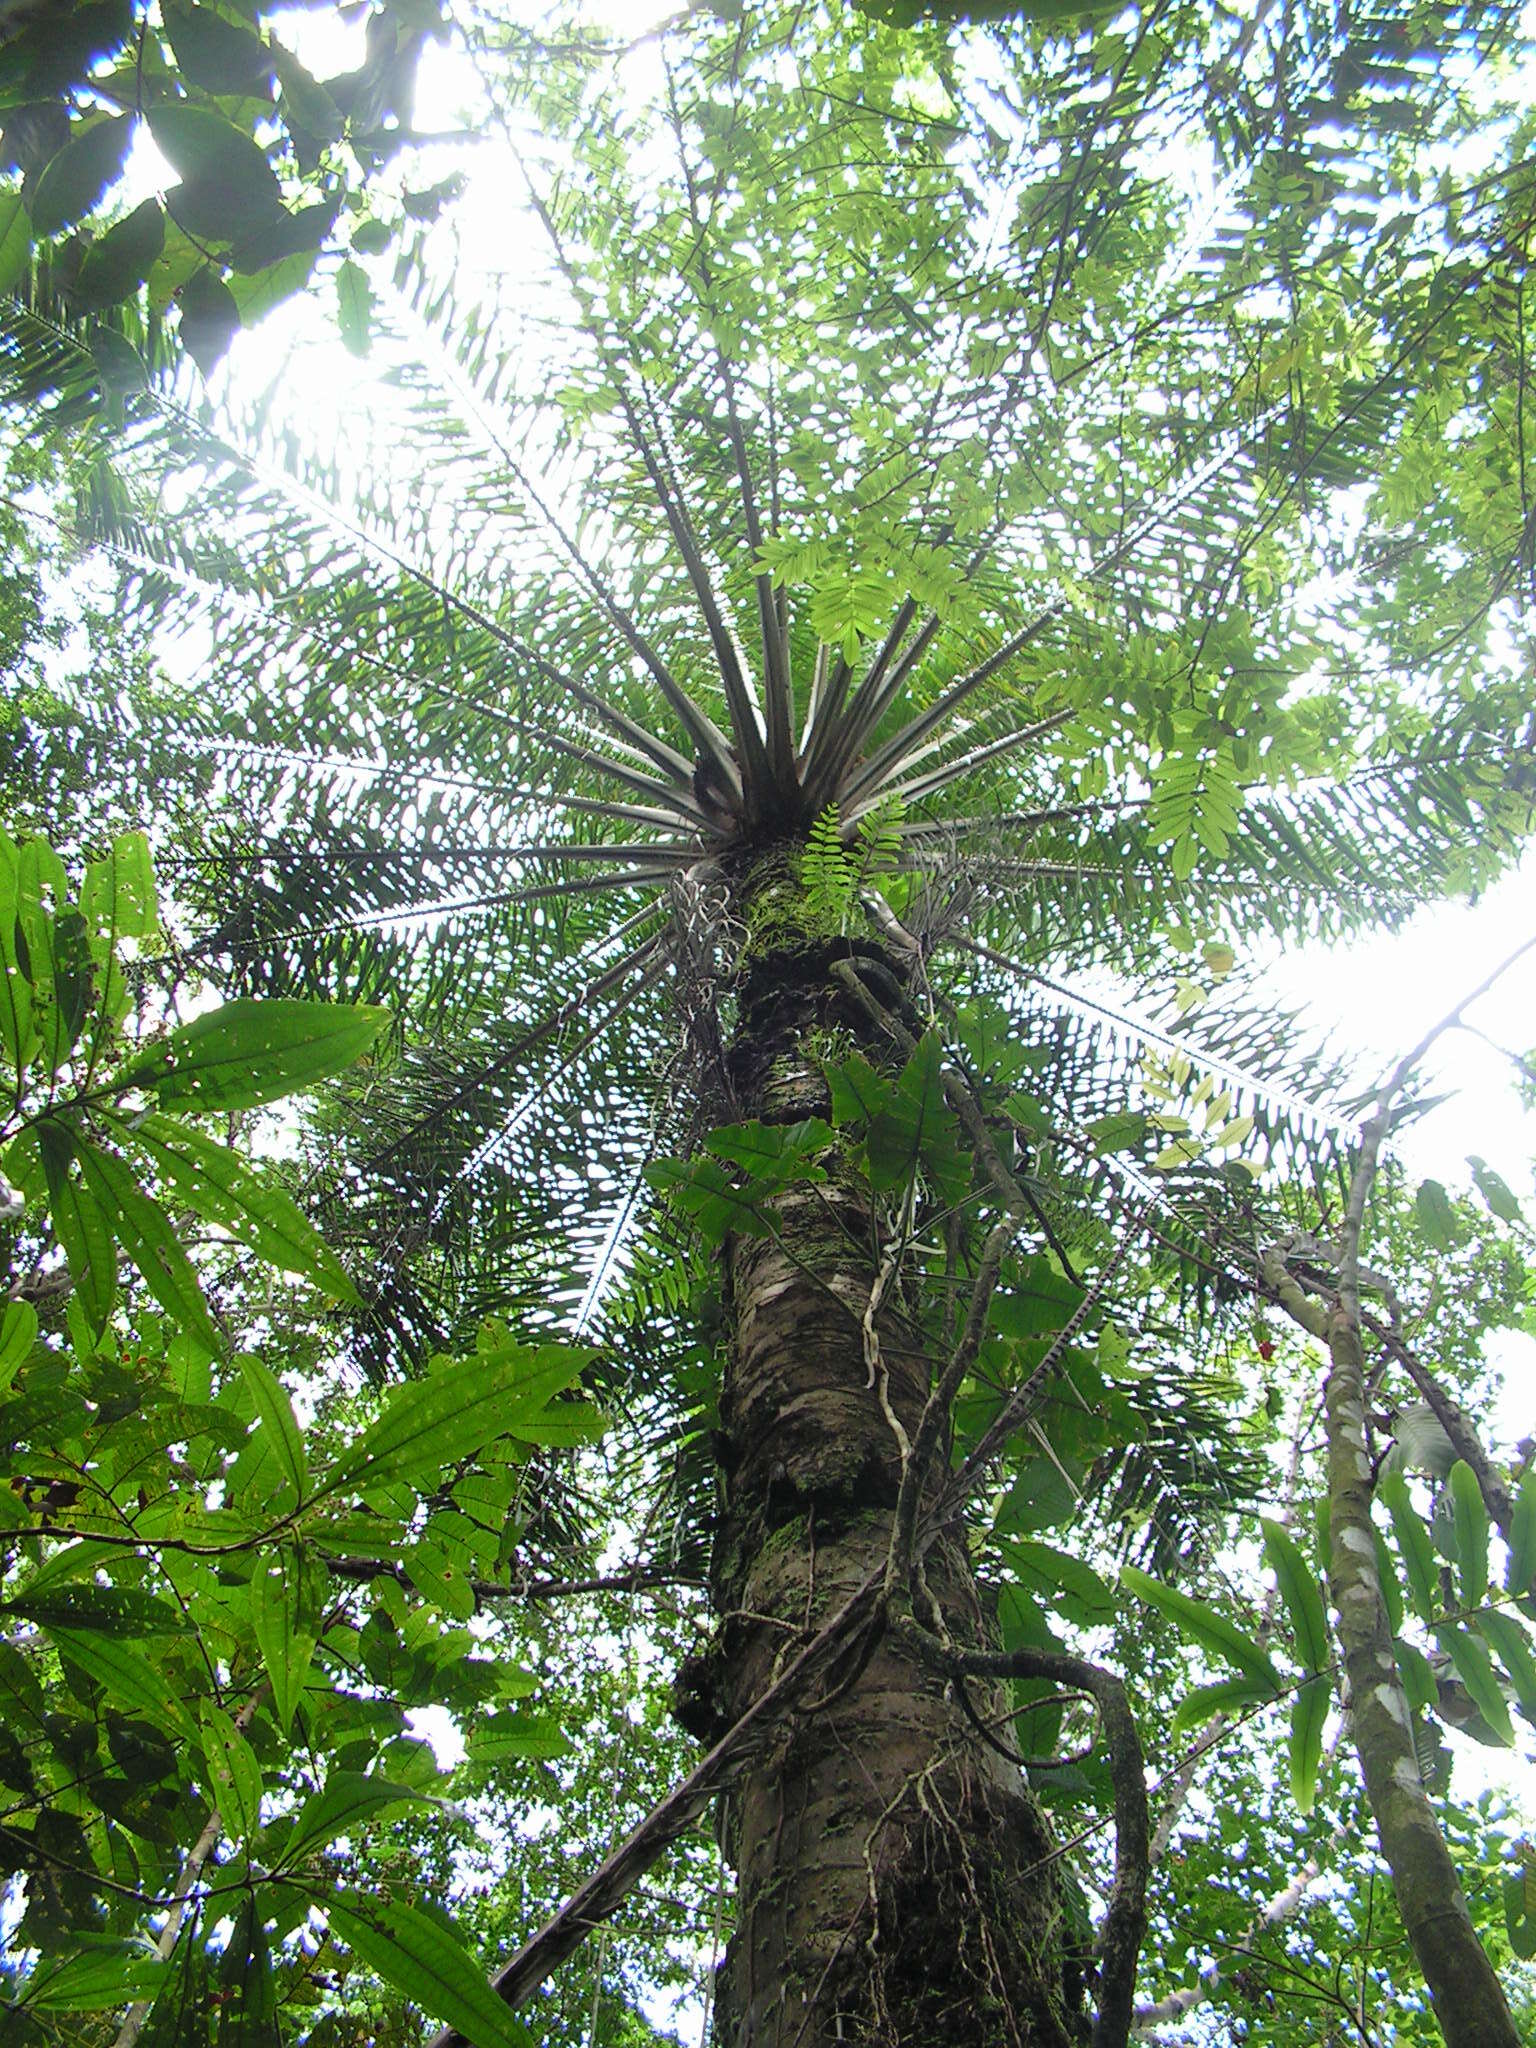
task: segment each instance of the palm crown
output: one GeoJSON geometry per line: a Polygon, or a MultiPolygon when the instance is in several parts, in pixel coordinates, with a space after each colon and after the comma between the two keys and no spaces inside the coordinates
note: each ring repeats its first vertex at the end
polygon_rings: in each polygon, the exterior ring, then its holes
{"type": "MultiPolygon", "coordinates": [[[[1429,196],[1391,88],[1323,38],[1266,111],[1256,76],[1230,109],[1203,103],[1180,31],[1102,31],[1070,48],[1018,24],[962,45],[858,21],[811,36],[791,11],[667,35],[614,66],[593,38],[535,50],[491,20],[469,24],[498,165],[527,201],[513,255],[425,237],[375,304],[377,380],[329,446],[300,379],[219,418],[190,412],[161,381],[125,401],[130,424],[92,480],[91,530],[126,556],[132,589],[212,647],[176,717],[221,794],[187,898],[215,909],[205,948],[251,985],[405,996],[432,1040],[387,1103],[369,1099],[366,1151],[380,1176],[441,1217],[494,1162],[549,1160],[551,1111],[622,1207],[656,1086],[627,1092],[616,1069],[666,1065],[659,999],[700,901],[763,847],[835,830],[847,850],[878,847],[884,898],[909,920],[1039,971],[1107,964],[1134,978],[1164,967],[1170,927],[1238,941],[1345,931],[1491,873],[1523,823],[1517,677],[1501,638],[1523,544],[1496,311],[1521,176],[1429,196]],[[606,1043],[616,1082],[595,1119],[588,1061],[606,1043]],[[189,477],[174,519],[153,491],[169,457],[189,477]],[[1052,94],[1027,89],[1038,61],[1054,67],[1052,94]]],[[[93,375],[40,284],[12,339],[53,397],[86,394],[93,375]]],[[[1426,144],[1455,89],[1457,50],[1410,105],[1426,144]]],[[[1221,1032],[1262,1069],[1265,1037],[1235,1011],[1221,1032]]],[[[499,1174],[503,1243],[527,1220],[499,1174]]]]}

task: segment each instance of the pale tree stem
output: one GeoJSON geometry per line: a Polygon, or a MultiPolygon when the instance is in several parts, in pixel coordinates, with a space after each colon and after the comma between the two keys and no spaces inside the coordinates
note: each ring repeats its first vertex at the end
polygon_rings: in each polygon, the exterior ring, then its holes
{"type": "Polygon", "coordinates": [[[1365,1442],[1365,1376],[1359,1304],[1360,1246],[1364,1216],[1397,1096],[1432,1045],[1501,974],[1536,943],[1533,936],[1448,1013],[1393,1070],[1364,1126],[1340,1235],[1336,1298],[1328,1311],[1306,1297],[1273,1252],[1264,1267],[1279,1299],[1304,1327],[1326,1340],[1331,1364],[1324,1391],[1331,1560],[1329,1587],[1345,1672],[1352,1734],[1382,1851],[1391,1873],[1400,1913],[1449,2048],[1520,2048],[1501,1986],[1473,1927],[1455,1868],[1423,1785],[1380,1581],[1371,1508],[1375,1477],[1365,1442]]]}
{"type": "MultiPolygon", "coordinates": [[[[1141,2036],[1182,2019],[1197,2007],[1212,1998],[1219,1989],[1218,1965],[1213,1964],[1195,1984],[1172,1993],[1155,2003],[1137,2007],[1134,2016],[1133,2035],[1141,2036]]],[[[1286,1886],[1268,1900],[1251,1923],[1249,1939],[1284,1923],[1298,1911],[1309,1889],[1320,1874],[1320,1864],[1310,1856],[1286,1886]]]]}
{"type": "MultiPolygon", "coordinates": [[[[174,1950],[188,1910],[187,1901],[205,1863],[220,1839],[223,1819],[215,1806],[188,1854],[173,1887],[165,1924],[155,1943],[154,1954],[165,1961],[174,1950]]],[[[127,2011],[113,2043],[113,2048],[135,2048],[152,2008],[153,1999],[135,2001],[127,2011]]],[[[269,1689],[264,1685],[233,1716],[233,1726],[243,1734],[269,1689]]]]}

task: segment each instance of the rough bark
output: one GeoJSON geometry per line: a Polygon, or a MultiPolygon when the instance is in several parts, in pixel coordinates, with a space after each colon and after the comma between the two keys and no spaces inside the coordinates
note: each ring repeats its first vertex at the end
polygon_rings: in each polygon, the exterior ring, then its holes
{"type": "MultiPolygon", "coordinates": [[[[738,1877],[737,1926],[719,1976],[715,2032],[720,2048],[829,2048],[837,2042],[894,2048],[940,2040],[949,2048],[1065,2048],[1083,2038],[1079,1985],[1044,1822],[1019,1772],[978,1736],[951,1684],[885,1632],[867,1636],[811,1702],[783,1722],[773,1749],[729,1793],[722,1840],[738,1877]]],[[[721,1402],[722,1499],[712,1578],[718,1626],[710,1651],[682,1674],[679,1705],[689,1725],[707,1736],[743,1714],[819,1622],[885,1564],[901,1476],[901,1442],[917,1432],[934,1367],[896,1289],[875,1319],[885,1386],[871,1385],[861,1326],[881,1262],[869,1196],[844,1159],[833,1157],[825,1187],[792,1189],[775,1204],[773,1236],[733,1238],[724,1252],[732,1338],[721,1402]]],[[[759,951],[745,977],[732,1066],[742,1115],[789,1121],[828,1111],[815,1033],[867,1039],[869,1026],[827,970],[849,943],[801,941],[759,951]]],[[[987,1650],[989,1634],[962,1540],[947,1539],[927,1551],[926,1582],[956,1649],[987,1650]]],[[[1004,1696],[987,1680],[970,1684],[972,1706],[1006,1726],[1004,1696]]]]}

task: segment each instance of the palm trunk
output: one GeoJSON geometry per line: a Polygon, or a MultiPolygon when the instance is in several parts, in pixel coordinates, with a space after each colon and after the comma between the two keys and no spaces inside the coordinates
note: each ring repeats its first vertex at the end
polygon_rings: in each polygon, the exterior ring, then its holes
{"type": "MultiPolygon", "coordinates": [[[[834,2043],[993,2048],[1065,2048],[1078,2037],[1079,1994],[1046,1827],[1019,1771],[980,1738],[949,1686],[880,1636],[783,1727],[772,1754],[729,1793],[721,1835],[738,1880],[736,1931],[722,1967],[715,2014],[718,2048],[828,2048],[834,2043]]],[[[884,1566],[901,1472],[899,1442],[865,1363],[861,1326],[878,1270],[869,1193],[844,1159],[832,1158],[824,1187],[791,1189],[774,1204],[775,1237],[733,1237],[724,1251],[732,1339],[721,1401],[721,1506],[712,1576],[717,1625],[712,1652],[684,1673],[685,1718],[701,1732],[729,1725],[753,1702],[807,1632],[884,1566]]],[[[731,1067],[742,1116],[784,1122],[829,1112],[812,1033],[867,1031],[826,973],[848,942],[786,942],[782,928],[773,950],[756,955],[745,977],[731,1067]]],[[[886,1400],[909,1437],[917,1429],[932,1363],[898,1300],[877,1319],[886,1400]]],[[[927,1583],[957,1647],[986,1646],[987,1628],[962,1540],[947,1540],[927,1554],[927,1583]]],[[[974,1684],[970,1703],[1006,1737],[1005,1700],[974,1684]]]]}

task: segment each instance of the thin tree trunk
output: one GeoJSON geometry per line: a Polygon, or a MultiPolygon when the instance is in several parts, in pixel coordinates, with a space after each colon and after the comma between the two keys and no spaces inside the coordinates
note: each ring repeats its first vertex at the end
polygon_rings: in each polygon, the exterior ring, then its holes
{"type": "MultiPolygon", "coordinates": [[[[720,2048],[829,2048],[836,2042],[954,2048],[1066,2048],[1080,2038],[1081,1979],[1067,1935],[1048,1832],[1019,1771],[980,1738],[947,1682],[884,1635],[863,1642],[730,1795],[724,1847],[738,1877],[736,1929],[720,1973],[715,2037],[720,2048]]],[[[732,1338],[721,1401],[721,1508],[712,1578],[718,1624],[711,1652],[686,1669],[679,1687],[684,1718],[702,1734],[729,1724],[750,1706],[805,1635],[885,1563],[901,1473],[901,1436],[917,1431],[933,1365],[898,1295],[875,1289],[881,1266],[868,1191],[836,1154],[822,1188],[793,1187],[772,1206],[776,1235],[731,1238],[724,1254],[732,1338]],[[871,1373],[862,1325],[874,1298],[880,1374],[871,1373]]],[[[745,977],[732,1062],[742,1116],[786,1122],[829,1112],[814,1033],[862,1037],[869,1027],[827,973],[850,946],[790,940],[754,959],[745,977]]],[[[956,1649],[989,1648],[988,1632],[963,1543],[949,1539],[927,1553],[926,1580],[956,1649]]],[[[970,1704],[1006,1732],[1005,1696],[986,1681],[972,1682],[970,1704]]]]}

